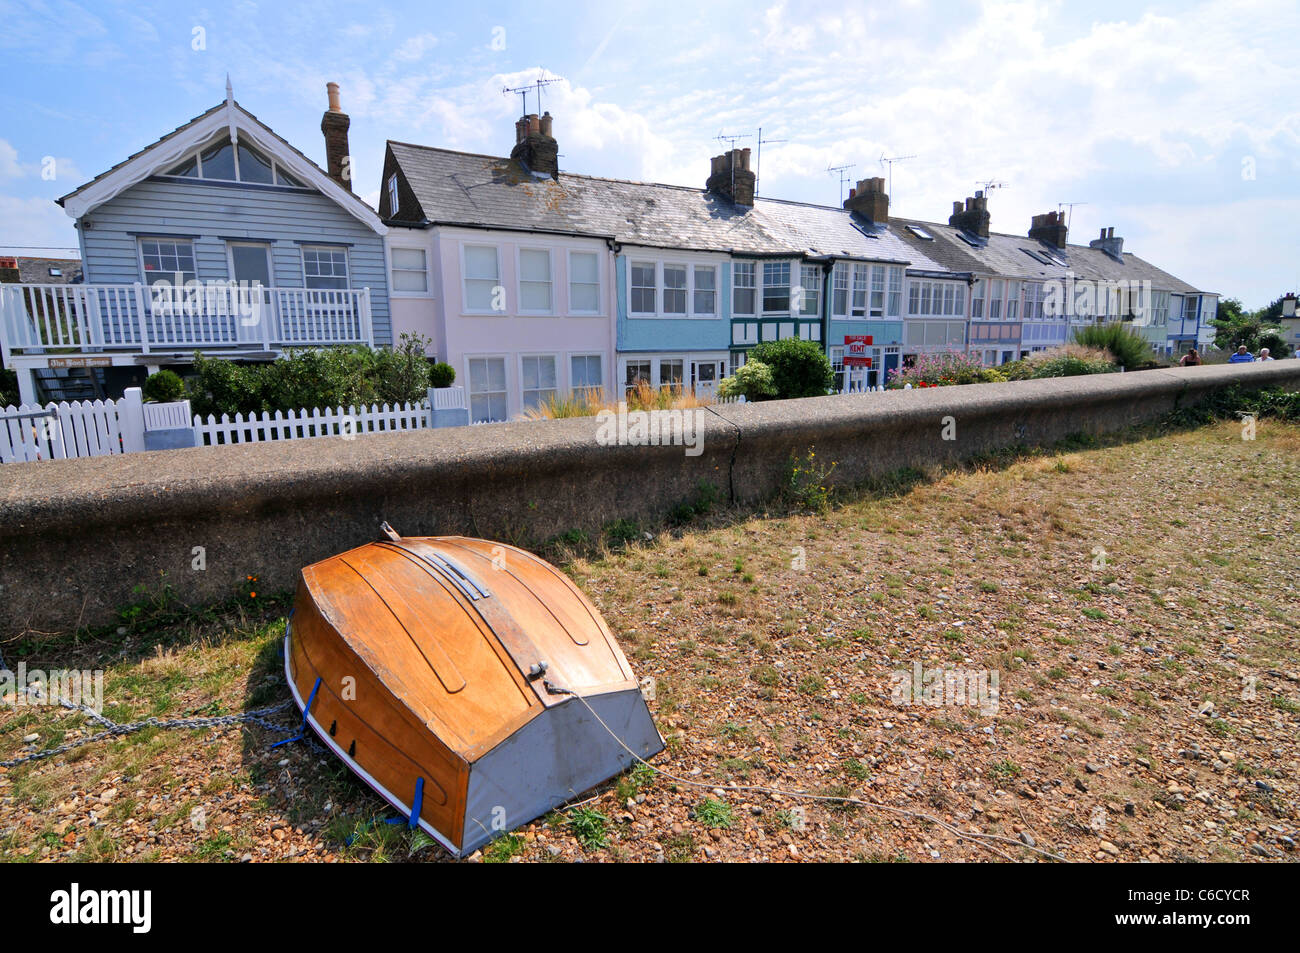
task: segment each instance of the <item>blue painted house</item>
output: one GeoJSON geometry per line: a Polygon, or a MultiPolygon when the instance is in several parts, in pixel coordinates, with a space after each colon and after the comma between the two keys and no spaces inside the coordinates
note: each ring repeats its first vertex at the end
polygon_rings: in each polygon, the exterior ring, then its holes
{"type": "Polygon", "coordinates": [[[347,137],[348,117],[339,110],[337,85],[330,83],[328,109],[323,118],[328,171],[321,168],[234,101],[227,86],[227,99],[57,201],[77,224],[85,282],[75,286],[11,285],[0,291],[0,337],[6,365],[17,370],[24,401],[57,395],[61,380],[73,375],[91,379],[107,397],[162,366],[186,366],[194,351],[251,361],[272,359],[288,348],[358,343],[383,346],[392,343],[384,237],[388,230],[374,210],[351,191],[347,137]]]}

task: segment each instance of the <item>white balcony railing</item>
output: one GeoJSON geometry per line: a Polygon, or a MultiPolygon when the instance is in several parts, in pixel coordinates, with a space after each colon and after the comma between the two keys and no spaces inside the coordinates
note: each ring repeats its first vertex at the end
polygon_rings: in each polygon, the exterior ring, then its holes
{"type": "Polygon", "coordinates": [[[351,343],[374,344],[369,289],[340,289],[270,288],[215,283],[190,287],[121,285],[0,284],[0,346],[6,356],[13,353],[69,353],[203,349],[234,350],[260,347],[267,350],[351,343]]]}

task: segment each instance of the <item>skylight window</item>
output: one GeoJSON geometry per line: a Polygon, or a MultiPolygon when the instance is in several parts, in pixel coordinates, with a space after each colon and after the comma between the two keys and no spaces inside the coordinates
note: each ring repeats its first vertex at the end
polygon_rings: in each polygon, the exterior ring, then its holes
{"type": "Polygon", "coordinates": [[[915,225],[906,225],[907,229],[920,239],[930,241],[934,240],[933,235],[923,228],[915,225]]]}
{"type": "Polygon", "coordinates": [[[962,240],[972,247],[979,248],[983,247],[983,243],[977,238],[964,230],[957,233],[962,240]]]}

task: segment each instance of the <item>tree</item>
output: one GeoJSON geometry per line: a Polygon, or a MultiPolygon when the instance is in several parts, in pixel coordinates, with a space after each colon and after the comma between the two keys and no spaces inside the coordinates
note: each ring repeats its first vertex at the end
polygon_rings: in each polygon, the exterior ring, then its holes
{"type": "Polygon", "coordinates": [[[1274,358],[1286,357],[1290,351],[1278,322],[1281,314],[1281,297],[1267,307],[1255,312],[1247,312],[1238,299],[1226,298],[1220,300],[1213,323],[1216,329],[1215,344],[1219,349],[1234,350],[1244,344],[1251,353],[1257,353],[1260,348],[1268,348],[1274,358]]]}

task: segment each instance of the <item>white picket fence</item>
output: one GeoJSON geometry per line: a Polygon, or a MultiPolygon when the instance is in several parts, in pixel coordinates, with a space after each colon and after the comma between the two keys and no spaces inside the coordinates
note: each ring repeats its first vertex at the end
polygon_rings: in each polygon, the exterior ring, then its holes
{"type": "Polygon", "coordinates": [[[133,426],[134,416],[129,413],[131,400],[124,398],[118,401],[105,400],[50,403],[43,406],[26,404],[0,409],[0,463],[99,456],[144,450],[143,426],[133,426]]]}
{"type": "Polygon", "coordinates": [[[199,446],[334,436],[349,437],[364,433],[406,431],[428,428],[430,424],[429,410],[420,404],[405,403],[397,405],[303,409],[296,411],[242,415],[237,413],[233,419],[224,413],[219,420],[210,414],[206,421],[196,414],[192,423],[199,446]]]}

